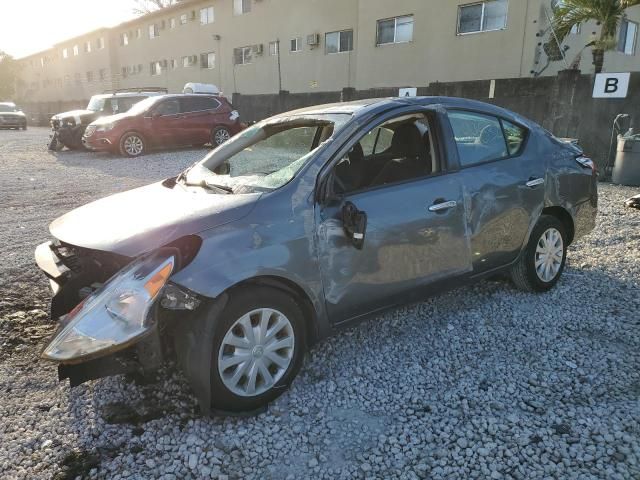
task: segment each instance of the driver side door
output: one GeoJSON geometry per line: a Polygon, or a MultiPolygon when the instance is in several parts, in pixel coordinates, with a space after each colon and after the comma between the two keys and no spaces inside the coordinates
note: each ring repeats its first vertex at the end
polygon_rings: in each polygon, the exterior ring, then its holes
{"type": "MultiPolygon", "coordinates": [[[[363,184],[316,204],[316,242],[327,311],[332,322],[339,323],[391,306],[406,303],[425,295],[424,287],[444,279],[471,271],[471,257],[465,225],[465,211],[461,183],[457,173],[446,171],[446,154],[439,147],[435,125],[437,121],[435,113],[415,115],[416,121],[423,116],[428,129],[424,137],[423,153],[414,132],[415,148],[406,154],[418,153],[419,161],[430,162],[433,167],[400,177],[389,175],[389,180],[373,185],[363,184]],[[366,217],[366,230],[353,235],[350,226],[345,224],[345,211],[355,209],[366,217]]],[[[403,152],[384,151],[379,154],[366,155],[370,145],[391,129],[392,136],[410,130],[397,123],[398,119],[393,117],[382,123],[383,130],[379,133],[380,124],[371,126],[356,140],[348,144],[338,156],[337,166],[348,160],[349,152],[364,151],[364,161],[374,169],[362,175],[344,175],[345,178],[360,177],[379,178],[381,174],[376,169],[389,170],[389,162],[403,162],[403,152]]],[[[356,165],[356,158],[351,158],[351,164],[356,165]]]]}
{"type": "Polygon", "coordinates": [[[153,109],[151,116],[151,127],[149,132],[153,139],[154,144],[158,145],[167,146],[181,145],[185,143],[185,134],[183,126],[183,116],[181,113],[180,103],[178,98],[170,98],[162,101],[153,109]]]}

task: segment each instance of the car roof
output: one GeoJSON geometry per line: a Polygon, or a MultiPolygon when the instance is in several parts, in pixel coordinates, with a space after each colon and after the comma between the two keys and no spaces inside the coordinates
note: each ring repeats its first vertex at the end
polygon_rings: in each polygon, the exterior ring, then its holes
{"type": "Polygon", "coordinates": [[[0,102],[0,105],[12,106],[14,107],[17,105],[13,102],[0,102]]]}
{"type": "Polygon", "coordinates": [[[308,107],[284,113],[276,116],[329,114],[344,113],[359,116],[378,111],[413,105],[417,106],[440,105],[453,108],[464,108],[513,119],[522,123],[529,122],[515,113],[500,107],[487,103],[475,100],[457,97],[437,96],[421,96],[417,97],[400,97],[372,98],[340,103],[333,103],[308,107]]]}
{"type": "Polygon", "coordinates": [[[138,92],[116,92],[112,93],[98,94],[94,95],[94,97],[99,98],[108,98],[121,97],[125,98],[130,97],[143,97],[158,96],[161,94],[157,92],[149,92],[142,91],[138,92]]]}

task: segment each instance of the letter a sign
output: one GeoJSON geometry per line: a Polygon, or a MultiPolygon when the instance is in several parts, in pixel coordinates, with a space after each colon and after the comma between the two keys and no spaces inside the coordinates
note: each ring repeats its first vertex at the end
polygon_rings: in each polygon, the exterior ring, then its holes
{"type": "Polygon", "coordinates": [[[626,98],[627,96],[630,76],[630,73],[601,73],[596,75],[593,92],[593,98],[626,98]]]}

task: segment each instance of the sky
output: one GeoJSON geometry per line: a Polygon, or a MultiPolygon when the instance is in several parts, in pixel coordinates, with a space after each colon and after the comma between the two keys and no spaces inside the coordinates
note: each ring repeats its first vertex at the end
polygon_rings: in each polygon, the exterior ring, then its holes
{"type": "Polygon", "coordinates": [[[116,25],[133,17],[134,0],[0,0],[0,49],[18,58],[46,49],[61,41],[102,27],[116,25]]]}

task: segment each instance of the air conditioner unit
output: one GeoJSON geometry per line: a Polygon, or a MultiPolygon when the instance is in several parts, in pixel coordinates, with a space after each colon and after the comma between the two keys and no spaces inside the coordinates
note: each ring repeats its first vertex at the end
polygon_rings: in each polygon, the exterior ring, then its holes
{"type": "Polygon", "coordinates": [[[162,68],[166,68],[168,64],[168,61],[165,59],[160,62],[162,68]]]}
{"type": "Polygon", "coordinates": [[[164,20],[163,19],[160,23],[159,29],[164,30],[166,27],[166,21],[164,20]]]}
{"type": "Polygon", "coordinates": [[[263,44],[257,44],[253,46],[253,52],[257,55],[262,55],[264,52],[264,48],[263,44]]]}
{"type": "Polygon", "coordinates": [[[190,13],[190,18],[191,20],[195,20],[196,18],[196,11],[194,10],[193,9],[190,13]]]}
{"type": "Polygon", "coordinates": [[[318,46],[320,43],[320,35],[317,33],[313,34],[311,34],[307,36],[307,45],[312,46],[318,46]]]}

